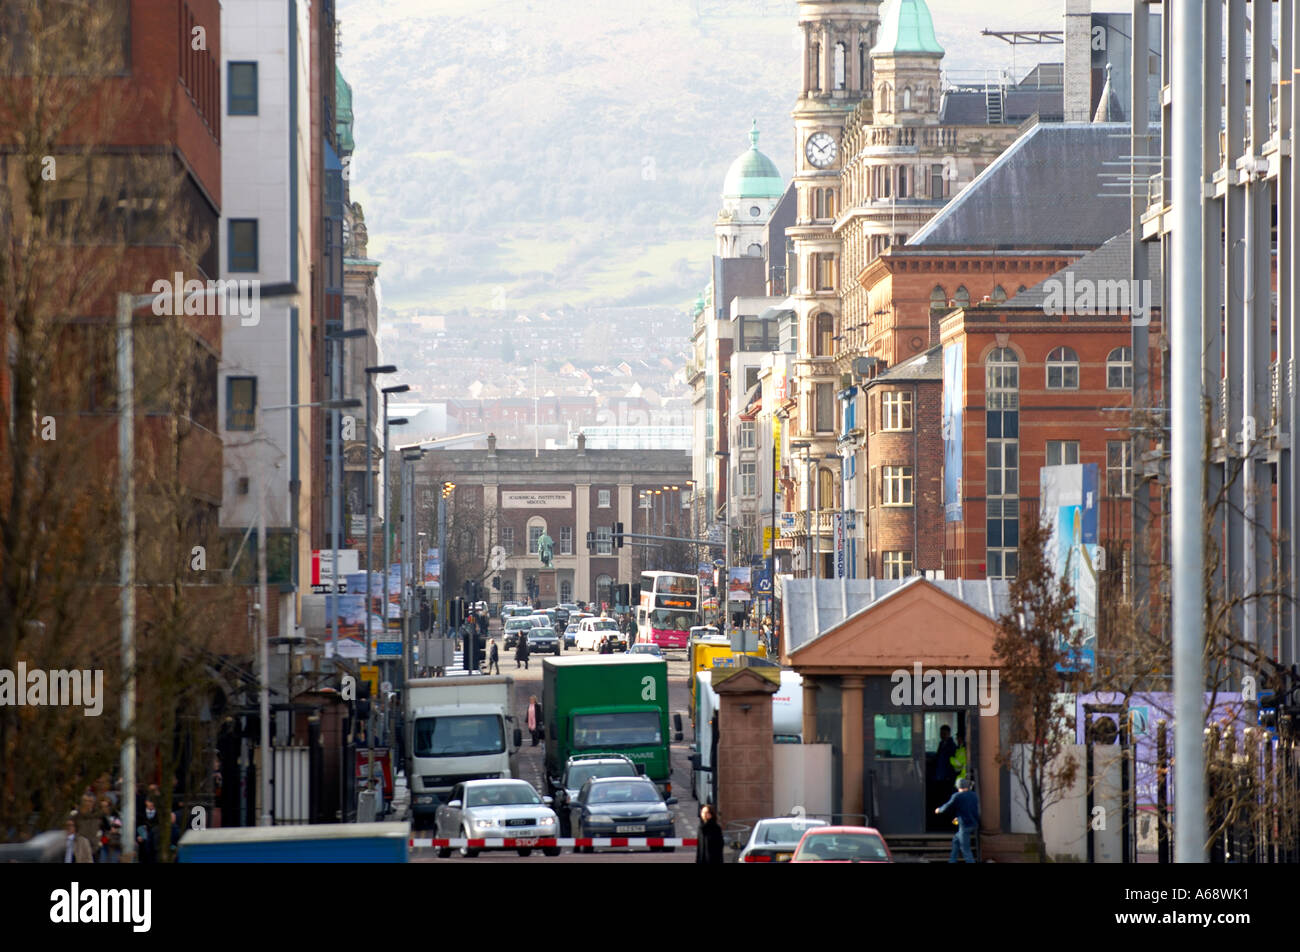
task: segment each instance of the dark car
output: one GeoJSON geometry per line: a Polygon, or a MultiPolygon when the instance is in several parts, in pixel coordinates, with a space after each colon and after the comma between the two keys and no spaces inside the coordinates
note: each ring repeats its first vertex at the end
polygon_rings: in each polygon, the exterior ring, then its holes
{"type": "Polygon", "coordinates": [[[642,775],[634,762],[625,755],[608,753],[600,754],[575,755],[568,758],[563,776],[557,781],[550,781],[554,792],[555,806],[564,835],[570,835],[568,806],[576,801],[583,786],[589,779],[603,777],[636,777],[642,775]]]}
{"type": "Polygon", "coordinates": [[[557,606],[553,611],[553,618],[554,626],[557,632],[564,632],[567,626],[568,620],[571,613],[568,608],[557,606]]]}
{"type": "MultiPolygon", "coordinates": [[[[647,778],[601,777],[586,780],[576,800],[569,805],[570,826],[575,837],[655,837],[672,838],[675,834],[674,818],[670,808],[677,803],[676,797],[662,798],[655,783],[647,778]]],[[[674,847],[651,847],[652,851],[672,851],[674,847]]],[[[592,852],[595,847],[585,847],[585,852],[592,852]]]]}
{"type": "Polygon", "coordinates": [[[529,654],[545,653],[560,654],[561,650],[559,637],[553,628],[545,627],[537,627],[528,631],[529,654]]]}

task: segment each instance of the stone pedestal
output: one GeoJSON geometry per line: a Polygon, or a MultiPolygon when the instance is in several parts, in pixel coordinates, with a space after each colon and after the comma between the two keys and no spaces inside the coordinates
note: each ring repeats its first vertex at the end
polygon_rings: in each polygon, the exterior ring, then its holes
{"type": "Polygon", "coordinates": [[[718,743],[714,761],[717,770],[718,816],[723,825],[733,822],[752,822],[772,815],[774,798],[772,695],[779,690],[779,668],[742,667],[713,669],[713,687],[719,696],[718,743]]]}
{"type": "Polygon", "coordinates": [[[557,571],[553,568],[541,568],[537,572],[539,606],[548,606],[556,604],[558,600],[557,571]]]}

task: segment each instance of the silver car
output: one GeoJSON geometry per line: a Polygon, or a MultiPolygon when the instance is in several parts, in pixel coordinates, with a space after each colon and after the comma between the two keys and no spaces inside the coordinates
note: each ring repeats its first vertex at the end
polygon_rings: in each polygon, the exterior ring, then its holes
{"type": "Polygon", "coordinates": [[[753,829],[750,837],[738,859],[742,863],[765,862],[789,862],[803,835],[809,829],[828,824],[824,820],[795,816],[760,820],[753,829]]]}
{"type": "MultiPolygon", "coordinates": [[[[531,784],[522,780],[473,780],[456,784],[452,789],[449,802],[437,809],[435,820],[435,838],[491,839],[506,838],[533,840],[558,836],[558,817],[550,806],[551,798],[539,796],[531,784]]],[[[459,848],[462,857],[473,858],[482,849],[503,849],[507,847],[464,847],[459,848]]],[[[559,856],[560,847],[541,847],[546,856],[559,856]]],[[[532,846],[513,847],[522,857],[532,853],[532,846]]],[[[450,857],[451,847],[440,847],[437,852],[440,858],[450,857]]]]}

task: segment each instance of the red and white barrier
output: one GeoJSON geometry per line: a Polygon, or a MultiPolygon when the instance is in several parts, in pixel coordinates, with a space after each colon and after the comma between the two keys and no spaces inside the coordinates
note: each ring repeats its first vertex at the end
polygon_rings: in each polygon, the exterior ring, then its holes
{"type": "Polygon", "coordinates": [[[494,848],[513,849],[522,848],[585,847],[693,847],[697,845],[696,838],[662,838],[650,837],[632,838],[628,837],[580,838],[533,837],[529,838],[457,839],[434,838],[430,839],[413,838],[408,841],[411,848],[453,848],[490,849],[494,848]]]}

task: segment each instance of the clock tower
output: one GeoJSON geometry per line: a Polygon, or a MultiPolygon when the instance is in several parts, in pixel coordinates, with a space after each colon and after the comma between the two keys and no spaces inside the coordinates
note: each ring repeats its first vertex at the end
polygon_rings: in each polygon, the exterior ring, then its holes
{"type": "MultiPolygon", "coordinates": [[[[836,454],[840,380],[833,364],[834,340],[841,334],[840,297],[843,283],[856,277],[842,273],[842,245],[833,228],[841,199],[842,133],[847,119],[863,100],[871,100],[871,52],[880,22],[880,0],[798,0],[798,22],[802,40],[801,92],[793,110],[796,140],[795,177],[797,200],[796,223],[786,231],[793,244],[798,273],[790,277],[791,300],[798,319],[798,342],[794,372],[797,377],[798,412],[791,426],[790,439],[806,443],[814,465],[805,465],[797,455],[790,458],[790,474],[796,485],[794,508],[802,521],[809,510],[825,513],[838,510],[841,479],[836,462],[823,459],[836,454]]],[[[833,576],[833,527],[829,520],[813,516],[812,577],[833,576]]],[[[797,544],[808,544],[805,525],[797,544]]]]}

